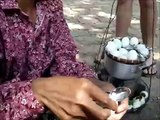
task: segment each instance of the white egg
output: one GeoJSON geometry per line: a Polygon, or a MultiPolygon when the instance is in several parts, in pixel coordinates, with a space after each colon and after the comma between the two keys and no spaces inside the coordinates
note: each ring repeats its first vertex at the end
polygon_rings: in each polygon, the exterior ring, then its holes
{"type": "Polygon", "coordinates": [[[149,50],[146,48],[142,48],[144,49],[140,49],[139,52],[145,57],[147,57],[149,54],[149,50]]]}
{"type": "Polygon", "coordinates": [[[127,47],[129,44],[129,38],[128,37],[124,37],[123,39],[122,37],[122,47],[127,47]]]}
{"type": "Polygon", "coordinates": [[[147,91],[143,91],[139,94],[144,94],[144,98],[147,99],[149,95],[147,91]]]}
{"type": "Polygon", "coordinates": [[[137,60],[138,58],[138,53],[134,50],[130,50],[128,53],[127,58],[130,60],[137,60]]]}
{"type": "Polygon", "coordinates": [[[114,39],[113,41],[116,45],[119,50],[122,46],[122,44],[120,40],[118,39],[114,39]]]}
{"type": "Polygon", "coordinates": [[[105,50],[109,52],[113,51],[117,49],[117,47],[114,42],[111,41],[110,40],[105,48],[105,50]]]}
{"type": "Polygon", "coordinates": [[[127,56],[123,55],[119,55],[119,58],[127,60],[127,56]]]}
{"type": "Polygon", "coordinates": [[[121,55],[125,55],[126,56],[128,54],[128,50],[127,50],[124,48],[120,48],[119,51],[121,55]]]}
{"type": "Polygon", "coordinates": [[[110,52],[112,53],[111,54],[116,57],[120,56],[119,55],[119,51],[115,50],[110,52]]]}
{"type": "Polygon", "coordinates": [[[137,46],[137,50],[143,49],[147,47],[143,44],[138,44],[137,46]]]}
{"type": "Polygon", "coordinates": [[[132,45],[136,45],[134,46],[138,45],[139,41],[138,38],[134,37],[133,36],[130,40],[130,44],[132,45]]]}

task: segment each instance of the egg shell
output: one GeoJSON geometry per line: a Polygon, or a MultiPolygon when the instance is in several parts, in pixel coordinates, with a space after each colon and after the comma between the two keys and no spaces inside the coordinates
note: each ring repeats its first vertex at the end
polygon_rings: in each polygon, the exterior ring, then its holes
{"type": "Polygon", "coordinates": [[[119,55],[119,51],[117,50],[113,50],[115,51],[111,51],[111,54],[116,57],[120,56],[119,55]]]}
{"type": "Polygon", "coordinates": [[[127,56],[123,55],[122,56],[120,53],[119,58],[127,60],[127,56]]]}
{"type": "Polygon", "coordinates": [[[127,56],[128,60],[137,60],[138,58],[138,54],[135,50],[131,50],[129,51],[127,56]]]}
{"type": "Polygon", "coordinates": [[[126,56],[128,54],[128,50],[127,50],[124,48],[120,48],[119,51],[121,55],[125,55],[126,56]]]}
{"type": "Polygon", "coordinates": [[[136,45],[134,46],[138,45],[139,41],[138,38],[134,37],[133,36],[130,40],[130,44],[132,45],[136,45]]]}
{"type": "Polygon", "coordinates": [[[143,44],[139,44],[135,47],[137,47],[137,50],[143,49],[147,47],[143,44]]]}
{"type": "Polygon", "coordinates": [[[122,44],[120,40],[118,39],[114,39],[113,41],[116,45],[118,50],[119,49],[122,47],[122,44]]]}
{"type": "Polygon", "coordinates": [[[139,51],[143,56],[147,57],[149,54],[149,50],[146,48],[142,48],[144,49],[140,49],[139,51]]]}
{"type": "Polygon", "coordinates": [[[124,37],[123,39],[122,37],[122,47],[127,47],[129,45],[129,41],[130,42],[128,37],[124,37]]]}
{"type": "Polygon", "coordinates": [[[114,42],[111,41],[110,40],[105,48],[106,51],[109,52],[113,51],[117,49],[117,47],[114,42]]]}

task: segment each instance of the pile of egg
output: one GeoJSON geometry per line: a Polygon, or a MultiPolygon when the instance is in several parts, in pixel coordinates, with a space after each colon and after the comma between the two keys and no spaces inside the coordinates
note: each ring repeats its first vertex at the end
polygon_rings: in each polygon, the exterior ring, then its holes
{"type": "Polygon", "coordinates": [[[139,43],[139,42],[138,38],[134,37],[130,38],[128,37],[124,37],[119,39],[117,38],[113,39],[107,43],[107,44],[105,48],[106,52],[114,56],[115,57],[126,60],[130,60],[135,61],[135,60],[140,61],[141,61],[141,62],[146,60],[149,54],[149,49],[143,44],[139,43]]]}

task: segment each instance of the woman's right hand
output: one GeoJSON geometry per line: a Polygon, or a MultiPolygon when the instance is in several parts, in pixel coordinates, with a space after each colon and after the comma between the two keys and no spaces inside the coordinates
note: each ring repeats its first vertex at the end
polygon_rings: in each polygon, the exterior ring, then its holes
{"type": "Polygon", "coordinates": [[[116,111],[117,109],[117,104],[108,97],[108,95],[95,85],[87,79],[81,78],[72,77],[54,76],[56,77],[46,78],[41,78],[32,82],[32,88],[37,100],[48,107],[53,113],[57,115],[60,119],[65,120],[71,120],[78,117],[79,118],[89,119],[93,118],[99,120],[106,120],[110,115],[110,111],[112,110],[116,111]],[[101,103],[107,107],[103,108],[97,104],[96,103],[96,102],[101,103]]]}

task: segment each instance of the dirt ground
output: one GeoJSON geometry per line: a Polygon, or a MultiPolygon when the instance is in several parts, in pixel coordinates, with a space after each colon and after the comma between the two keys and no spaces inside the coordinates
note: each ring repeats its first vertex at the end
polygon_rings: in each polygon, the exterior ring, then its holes
{"type": "MultiPolygon", "coordinates": [[[[78,47],[80,51],[81,58],[86,61],[89,65],[93,65],[94,58],[95,58],[98,52],[99,48],[105,28],[107,27],[110,16],[112,4],[114,0],[64,0],[64,11],[67,22],[71,30],[71,32],[73,36],[77,43],[78,47]]],[[[152,80],[151,95],[150,101],[148,102],[146,107],[141,110],[143,111],[136,113],[128,114],[122,119],[125,120],[160,120],[160,67],[160,24],[158,24],[157,27],[156,35],[155,40],[155,58],[158,62],[157,61],[158,74],[159,78],[154,77],[152,80]]],[[[141,39],[140,25],[139,14],[139,5],[137,0],[134,1],[133,13],[133,17],[131,22],[131,26],[129,29],[128,35],[131,36],[135,36],[141,39]]],[[[114,37],[115,35],[115,19],[110,25],[108,37],[114,37]]],[[[158,11],[159,9],[159,16],[160,14],[160,2],[157,1],[158,11]]],[[[116,3],[115,3],[112,16],[113,18],[115,15],[115,11],[116,3]]],[[[147,83],[149,82],[149,78],[141,78],[147,83]]],[[[158,20],[160,21],[160,16],[158,20]]]]}

